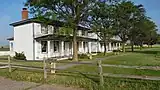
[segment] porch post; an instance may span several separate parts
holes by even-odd
[[[119,50],[121,47],[121,43],[119,43]]]
[[[88,50],[90,51],[88,51],[91,55],[92,50],[91,52],[91,42],[88,42]]]
[[[109,46],[109,50],[111,51],[112,50],[112,46],[110,41]]]
[[[48,57],[51,57],[51,41],[48,41]]]
[[[98,42],[96,42],[96,54],[98,51]]]
[[[62,57],[63,55],[64,57],[64,41],[61,41],[61,44],[60,49],[61,47],[61,52],[60,52]]]
[[[108,52],[108,44],[106,44],[106,52]]]
[[[81,51],[79,52],[85,53],[85,50],[83,41],[81,41],[81,50],[80,48]]]
[[[118,49],[118,44],[116,42],[116,49]]]
[[[113,50],[115,50],[115,43],[113,43]]]

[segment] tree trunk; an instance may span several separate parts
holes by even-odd
[[[106,46],[106,42],[104,42],[104,57],[106,54],[107,50]]]
[[[131,48],[132,50],[130,51],[134,52],[134,44],[132,40],[131,43]]]
[[[125,51],[125,42],[122,42],[122,49],[124,53]]]
[[[143,42],[141,42],[140,46],[140,50],[142,50],[143,46]]]
[[[73,59],[74,61],[78,61],[78,51],[77,48],[78,50],[77,45],[77,31],[76,27],[73,31]]]

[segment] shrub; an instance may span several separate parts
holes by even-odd
[[[123,52],[119,49],[117,50],[113,50],[113,52]]]
[[[86,54],[78,54],[78,57],[81,59],[88,59],[88,55]]]
[[[22,52],[23,53],[19,53],[15,52],[15,56],[12,58],[19,60],[26,60],[26,57],[24,53]]]

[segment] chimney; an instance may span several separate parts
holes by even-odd
[[[28,19],[28,12],[27,8],[23,8],[22,11],[22,20],[24,20]]]

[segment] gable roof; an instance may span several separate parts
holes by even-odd
[[[30,18],[32,19],[28,19],[16,22],[10,24],[10,25],[16,27],[14,26],[18,26],[30,23],[46,23],[43,21],[39,20],[36,18]],[[61,27],[65,25],[65,22],[60,21],[56,20],[53,20],[49,23],[47,24],[50,25]],[[90,29],[83,26],[79,26],[81,25],[77,26],[78,28],[78,30],[90,30]]]
[[[44,22],[35,18],[33,18],[29,19],[23,20],[9,24],[12,26],[17,26],[25,24],[34,22],[37,23],[44,23]],[[48,25],[51,25],[62,26],[64,24],[62,22],[54,20],[55,21],[51,21],[53,22]]]

